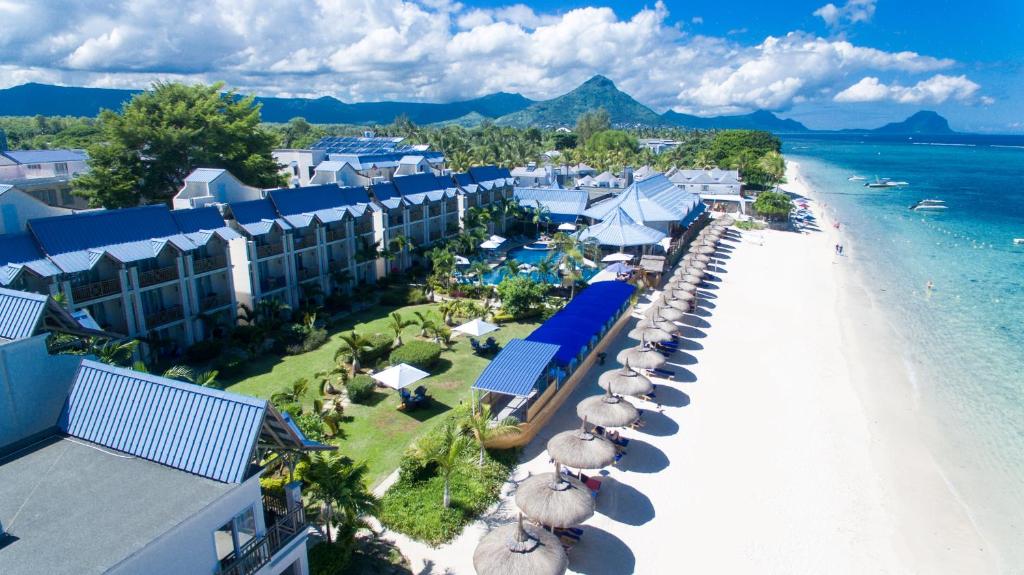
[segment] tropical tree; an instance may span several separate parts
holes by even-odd
[[[555,254],[551,254],[535,264],[539,278],[546,282],[553,278],[557,278],[558,267],[555,261]]]
[[[323,504],[327,511],[325,521],[328,543],[331,539],[330,527],[332,523],[336,526],[356,527],[364,517],[378,513],[380,503],[366,487],[367,466],[363,463],[356,464],[350,458],[333,453],[316,453],[311,456],[302,478],[309,483],[308,492],[312,499]]]
[[[87,199],[90,206],[111,208],[130,207],[153,202],[167,202],[183,186],[185,178],[197,167],[217,167],[226,169],[247,184],[261,188],[277,187],[285,183],[271,152],[277,144],[277,137],[260,126],[260,108],[252,96],[241,97],[232,90],[224,91],[223,84],[201,85],[156,82],[149,91],[137,95],[118,112],[103,110],[100,115],[101,136],[98,142],[88,147],[90,170],[73,180],[74,193]]]
[[[520,271],[519,267],[521,265],[519,261],[513,258],[509,258],[504,262],[503,266],[506,273],[506,277],[514,277],[518,275]]]
[[[301,405],[309,387],[309,381],[305,378],[300,378],[295,380],[286,388],[271,395],[271,402],[277,405]]]
[[[416,319],[412,321],[412,325],[416,325],[420,327],[419,337],[426,337],[428,333],[436,324],[434,318],[430,316],[429,312],[414,311],[413,314]]]
[[[783,182],[785,173],[785,161],[783,157],[779,152],[773,150],[766,153],[758,160],[757,165],[759,170],[764,177],[766,185],[776,190],[779,184]]]
[[[450,481],[453,474],[465,463],[470,444],[470,438],[462,433],[459,425],[455,420],[449,419],[442,424],[438,434],[425,437],[415,443],[412,449],[413,455],[422,462],[436,464],[438,471],[444,482],[442,505],[446,509],[450,507]]]
[[[351,374],[354,375],[360,368],[361,363],[366,353],[373,351],[373,346],[371,341],[364,336],[354,331],[350,331],[352,332],[339,334],[341,344],[335,353],[334,359],[337,364],[343,358],[347,357],[351,367]]]
[[[399,312],[395,311],[390,314],[388,320],[388,326],[395,334],[394,347],[399,347],[403,344],[402,339],[402,332],[405,328],[416,324],[416,321],[404,319]]]
[[[470,265],[469,269],[475,276],[477,285],[482,286],[484,285],[485,276],[492,270],[486,262],[480,261],[476,261]]]
[[[793,203],[787,194],[771,191],[766,191],[759,194],[753,205],[755,211],[769,219],[779,219],[787,216],[793,210]]]
[[[90,338],[85,353],[96,357],[98,361],[110,365],[126,367],[132,364],[132,360],[136,350],[140,343],[138,340],[128,340],[116,341],[108,339],[102,339]]]
[[[542,221],[546,225],[550,220],[550,209],[546,206],[542,205],[539,200],[535,200],[535,205],[532,209],[531,214],[531,222],[535,224],[535,233],[539,236],[539,226]]]
[[[518,421],[512,416],[496,422],[492,420],[491,406],[487,404],[476,405],[476,402],[471,402],[473,406],[472,412],[468,413],[462,422],[465,430],[473,439],[479,449],[478,456],[478,466],[483,467],[485,460],[485,444],[492,439],[499,437],[518,434],[522,432]]]

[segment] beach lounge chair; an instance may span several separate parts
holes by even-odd
[[[668,379],[674,379],[675,373],[674,371],[657,368],[646,370],[648,375],[661,378]]]
[[[581,473],[580,473],[578,478],[582,482],[591,490],[592,496],[596,498],[600,491],[601,487],[601,480],[597,478],[593,477],[589,477]]]

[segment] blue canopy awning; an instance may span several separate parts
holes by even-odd
[[[472,388],[507,395],[524,397],[528,396],[559,350],[559,346],[548,343],[518,339],[512,339],[501,351],[479,376]]]

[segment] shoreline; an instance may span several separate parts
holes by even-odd
[[[806,234],[771,230],[741,232],[738,241],[725,241],[723,270],[705,293],[700,312],[683,326],[686,346],[669,361],[677,374],[675,381],[655,380],[663,410],[648,402],[630,400],[647,412],[645,429],[621,432],[632,441],[621,465],[605,469],[596,515],[584,524],[584,539],[570,552],[570,573],[604,574],[688,571],[714,573],[996,573],[997,560],[944,478],[921,436],[927,432],[892,328],[850,266],[851,259],[832,256],[835,234],[810,190],[805,189],[796,171],[785,188],[808,197],[823,230]],[[600,391],[595,381],[603,371],[616,367],[612,361],[589,372],[536,439],[526,447],[496,506],[452,542],[435,549],[394,533],[386,533],[410,560],[413,572],[471,574],[475,545],[488,530],[515,517],[514,491],[518,482],[532,474],[552,470],[544,447],[549,436],[578,426],[575,403]],[[635,343],[621,334],[610,342],[609,357]],[[799,169],[787,161],[787,171]]]
[[[798,162],[787,161],[787,177],[789,190],[812,199],[819,208],[823,231],[831,243],[840,242],[853,257],[835,267],[836,280],[841,289],[835,302],[836,313],[840,320],[851,383],[864,404],[865,415],[873,421],[873,457],[891,491],[888,495],[898,524],[899,551],[909,569],[920,572],[965,573],[998,573],[1000,561],[997,551],[985,538],[970,509],[936,459],[930,446],[941,440],[939,422],[923,408],[918,378],[913,359],[900,350],[909,349],[888,313],[868,289],[868,281],[856,262],[858,241],[845,230],[831,227],[837,219],[836,213],[823,207],[818,196],[801,176]]]

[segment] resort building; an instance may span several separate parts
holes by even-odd
[[[11,234],[25,231],[27,223],[29,219],[61,215],[68,215],[74,212],[70,209],[52,206],[47,204],[35,196],[25,192],[9,184],[0,184],[0,234]]]
[[[0,345],[0,395],[13,400],[0,402],[0,481],[5,493],[0,499],[0,561],[4,575],[108,573],[259,575],[303,575],[308,573],[307,530],[299,481],[286,485],[284,497],[263,493],[259,482],[266,461],[288,461],[307,451],[333,449],[307,440],[286,414],[278,412],[269,402],[103,364],[73,355],[47,355],[45,333]]]
[[[642,138],[638,140],[640,147],[645,148],[656,154],[660,154],[673,149],[679,146],[681,142],[672,139],[650,138]]]
[[[50,206],[78,209],[85,209],[89,205],[85,199],[73,195],[71,189],[71,180],[77,175],[88,170],[86,153],[81,150],[0,150],[0,185],[5,184],[12,186]]]
[[[516,181],[516,185],[526,188],[543,188],[548,187],[557,182],[556,171],[552,165],[538,166],[534,163],[530,163],[525,167],[516,167],[511,170],[511,175]]]
[[[212,204],[221,204],[259,199],[263,197],[263,193],[260,189],[244,184],[228,171],[223,169],[198,168],[186,177],[183,187],[173,198],[172,203],[174,209],[184,209],[202,207]]]
[[[663,175],[655,175],[644,180],[635,182],[624,191],[593,205],[585,211],[583,215],[596,221],[607,219],[620,207],[633,222],[658,230],[671,237],[693,222],[705,209],[698,196],[685,191],[675,186]]]
[[[742,191],[742,182],[738,170],[725,170],[716,168],[698,169],[682,169],[674,168],[665,174],[671,182],[682,189],[691,193],[703,195],[711,194],[716,195],[740,195]]]
[[[344,186],[366,186],[391,179],[397,175],[407,175],[432,171],[436,174],[443,172],[445,159],[442,153],[428,150],[426,146],[416,146],[404,145],[402,137],[377,137],[368,132],[364,137],[325,137],[308,149],[275,149],[272,154],[275,160],[284,167],[281,172],[286,174],[292,187],[332,183]]]
[[[85,311],[104,331],[145,340],[148,352],[175,355],[218,328],[234,324],[235,308],[231,286],[229,244],[240,236],[228,228],[215,207],[171,211],[162,205],[116,210],[99,210],[69,215],[29,219],[24,233],[0,235],[0,283],[8,287],[50,295],[60,294],[71,312]]]

